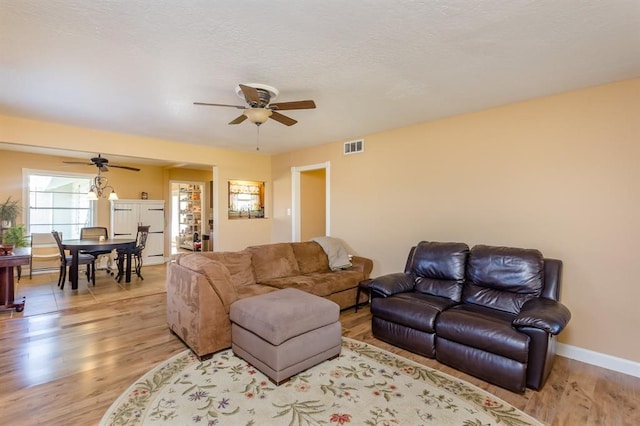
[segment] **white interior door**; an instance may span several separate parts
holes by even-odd
[[[144,203],[140,207],[140,218],[139,216],[140,225],[149,225],[150,227],[143,256],[143,262],[148,264],[161,263],[164,259],[164,235],[165,215],[163,202]]]

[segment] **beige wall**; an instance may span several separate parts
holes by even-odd
[[[344,240],[356,254],[370,257],[375,261],[374,275],[402,271],[410,246],[421,240],[452,241],[537,248],[548,256],[564,260],[564,281],[561,299],[572,311],[573,319],[559,340],[564,343],[634,361],[640,361],[640,341],[636,333],[640,317],[637,265],[640,261],[640,165],[640,79],[586,89],[366,136],[363,154],[342,156],[342,141],[276,156],[272,164],[274,186],[273,217],[273,240],[287,240],[291,234],[291,224],[285,210],[291,207],[291,167],[331,161],[331,234]]]
[[[259,154],[234,152],[198,145],[187,145],[171,141],[100,131],[0,115],[0,142],[21,145],[25,147],[41,147],[75,151],[100,153],[107,158],[110,154],[130,156],[135,164],[135,158],[149,158],[170,161],[177,164],[189,163],[200,164],[210,164],[215,171],[214,188],[214,220],[217,224],[215,239],[217,250],[234,250],[243,248],[248,245],[269,243],[271,237],[270,200],[270,158]],[[227,183],[229,179],[259,180],[267,183],[266,219],[247,221],[235,221],[243,223],[229,223],[227,216],[228,201],[227,194]],[[157,182],[168,183],[169,175],[165,170],[146,184],[144,190],[134,184],[130,174],[125,177],[131,185],[124,185],[122,190],[117,186],[119,198],[139,198],[142,190],[149,192],[149,198],[165,198],[168,190],[168,184],[157,193],[152,188]],[[8,186],[0,186],[0,199],[5,194],[12,195],[17,199],[22,199],[21,184],[11,180]],[[12,170],[19,169],[32,166],[21,164],[12,163]],[[114,186],[118,184],[115,174],[108,177],[113,180]],[[47,167],[57,169],[57,164],[49,163]],[[131,193],[127,192],[127,186],[131,189]],[[2,177],[0,183],[6,183]],[[7,176],[4,170],[2,176]]]

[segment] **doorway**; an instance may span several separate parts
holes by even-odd
[[[330,162],[292,168],[292,242],[305,241],[313,237],[320,236],[330,236]]]
[[[171,255],[183,252],[195,252],[203,250],[203,233],[205,229],[205,225],[204,220],[207,216],[205,206],[205,201],[206,195],[204,182],[178,181],[171,181]]]

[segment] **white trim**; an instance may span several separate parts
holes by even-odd
[[[222,211],[226,212],[228,217],[228,192],[222,194],[218,189],[218,185],[220,184],[219,169],[215,164],[212,168],[212,195],[213,205],[212,209],[213,229],[212,242],[210,240],[211,250],[216,251],[219,237],[218,234],[219,225]],[[265,218],[267,213],[267,207],[266,187],[265,190]],[[223,209],[223,205],[220,198],[223,194],[226,200],[224,206],[224,211]],[[228,189],[228,180],[226,183]]]
[[[636,377],[640,377],[640,363],[617,357],[566,344],[557,343],[557,355],[583,362],[600,367]]]
[[[326,219],[325,228],[326,236],[330,236],[330,167],[330,163],[328,160],[327,162],[304,166],[291,167],[292,179],[292,206],[291,210],[292,234],[291,242],[300,242],[301,227],[300,220],[300,173],[306,171],[325,169],[325,189],[326,195],[325,199],[326,211]]]

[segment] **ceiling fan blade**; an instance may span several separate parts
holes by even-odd
[[[231,107],[239,109],[245,109],[247,105],[243,106],[234,105],[224,104],[210,103],[196,102],[192,103],[195,105],[206,106],[216,106],[227,107]]]
[[[228,124],[232,125],[239,124],[246,120],[247,117],[244,114],[237,117],[237,118],[228,123]]]
[[[305,100],[301,101],[297,101],[276,103],[270,104],[269,107],[278,110],[287,110],[308,109],[312,109],[316,108],[315,102],[312,100]]]
[[[240,89],[241,89],[246,100],[251,104],[255,103],[259,104],[261,100],[257,89],[253,87],[244,85],[243,84],[239,84]]]
[[[109,167],[112,167],[124,169],[134,171],[140,171],[141,169],[133,167],[120,165],[109,163]]]
[[[297,121],[289,117],[279,113],[275,111],[272,111],[270,118],[275,120],[281,123],[282,124],[289,126],[293,125],[297,123]]]
[[[94,164],[90,162],[76,161],[63,161],[63,163],[68,164],[86,165],[90,165],[93,166]]]

